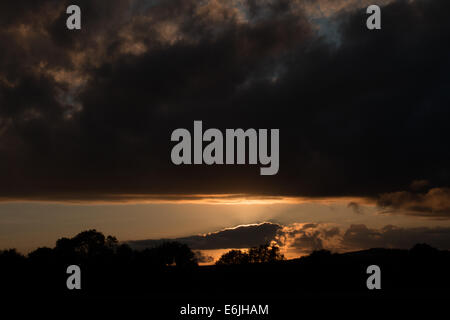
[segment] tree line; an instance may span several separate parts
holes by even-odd
[[[94,229],[81,232],[72,238],[61,238],[57,240],[54,248],[42,247],[31,252],[26,256],[21,254],[14,249],[0,250],[0,265],[25,263],[26,261],[38,264],[53,264],[59,262],[74,264],[80,264],[88,262],[103,261],[125,263],[138,262],[149,267],[160,268],[173,266],[180,268],[194,267],[198,265],[197,255],[185,244],[172,241],[168,241],[154,247],[141,250],[135,250],[125,243],[119,243],[116,237],[110,235],[106,236]],[[258,247],[251,248],[247,251],[239,250],[231,250],[221,256],[215,265],[245,264],[252,263],[266,263],[285,259],[276,245],[263,244]]]

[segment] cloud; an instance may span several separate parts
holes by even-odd
[[[93,199],[129,195],[217,194],[232,193],[309,197],[360,196],[375,198],[379,195],[407,189],[414,177],[422,177],[445,190],[450,184],[450,152],[447,146],[450,94],[448,57],[450,44],[441,40],[450,37],[450,28],[446,14],[450,9],[450,2],[443,0],[383,1],[383,29],[372,33],[365,28],[366,11],[348,1],[212,1],[202,2],[191,0],[147,1],[115,0],[110,2],[77,0],[83,11],[82,31],[72,32],[65,28],[67,1],[41,1],[1,2],[0,7],[0,153],[1,196],[6,199]],[[203,120],[205,127],[228,128],[280,128],[280,170],[277,176],[261,177],[256,166],[174,166],[170,161],[170,133],[177,128],[191,128],[193,120]],[[340,41],[331,41],[317,29],[331,29]],[[435,202],[433,212],[448,210]]]
[[[328,224],[294,224],[283,227],[278,233],[276,240],[282,251],[289,257],[296,257],[300,255],[308,254],[315,250],[325,249],[334,252],[345,252],[361,250],[372,248],[390,248],[409,249],[418,243],[426,243],[434,247],[447,250],[450,249],[450,228],[446,227],[421,227],[407,228],[390,225],[380,228],[370,228],[363,224],[355,224],[345,229]]]
[[[415,191],[418,191],[429,186],[430,184],[431,183],[427,180],[421,179],[423,180],[414,180],[411,184],[411,189]]]
[[[364,208],[356,202],[352,202],[354,201],[348,203],[347,207],[352,209],[355,213],[360,215],[364,213]]]
[[[415,193],[407,191],[402,191],[382,194],[378,199],[377,204],[386,213],[398,213],[417,216],[445,219],[450,218],[450,188],[433,188],[423,193]]]
[[[226,229],[204,235],[196,235],[182,238],[170,239],[137,240],[128,242],[134,249],[143,249],[155,246],[165,241],[178,241],[186,244],[192,249],[197,251],[238,248],[245,249],[268,243],[277,245],[286,257],[293,258],[308,254],[313,251],[325,249],[334,252],[346,252],[362,250],[373,248],[390,248],[409,249],[418,243],[426,243],[434,247],[445,250],[450,249],[450,227],[415,227],[409,228],[390,225],[380,228],[370,228],[363,224],[355,224],[346,228],[328,223],[295,223],[284,226],[267,222],[259,224],[238,226],[234,228]],[[202,262],[211,262],[209,258],[201,257]]]
[[[266,222],[259,224],[236,226],[238,227],[224,229],[216,232],[203,235],[197,235],[188,237],[172,239],[146,240],[140,240],[127,242],[135,249],[142,249],[155,246],[165,241],[177,241],[188,245],[191,249],[198,250],[226,249],[229,248],[248,248],[270,243],[275,237],[278,231],[281,227],[280,225]]]
[[[338,242],[340,233],[340,229],[338,227],[326,224],[299,223],[296,223],[283,227],[277,235],[275,241],[280,247],[283,252],[289,257],[307,254],[315,250],[321,250],[327,248],[337,251],[339,246]]]
[[[364,225],[352,225],[345,232],[342,239],[342,244],[349,249],[358,249],[377,248],[381,247],[386,248],[397,248],[408,249],[418,243],[426,243],[434,247],[441,249],[450,249],[450,228],[446,227],[437,227],[431,228],[427,227],[409,228],[404,228],[388,225],[380,229],[373,229],[369,228]]]

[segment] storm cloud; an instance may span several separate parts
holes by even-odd
[[[83,12],[82,31],[69,31],[65,27],[67,1],[39,1],[1,2],[0,7],[0,194],[3,199],[110,199],[125,195],[150,195],[241,193],[245,194],[319,197],[336,196],[363,196],[376,198],[383,193],[382,203],[390,207],[411,209],[412,204],[405,205],[392,193],[407,189],[413,180],[422,179],[444,190],[450,186],[450,162],[448,121],[450,114],[450,28],[447,15],[450,3],[444,0],[385,1],[382,10],[383,29],[372,32],[365,28],[365,8],[345,1],[320,1],[321,10],[310,2],[281,0],[261,1],[204,1],[184,0],[150,1],[117,0],[111,1],[69,1],[80,6]],[[194,120],[202,120],[205,127],[226,128],[280,128],[280,172],[275,176],[260,176],[256,166],[174,166],[170,161],[170,133],[177,128],[191,128]],[[319,247],[319,242],[310,237],[300,241]],[[413,200],[416,209],[428,201],[427,195],[421,201]]]

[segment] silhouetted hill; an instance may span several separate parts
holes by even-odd
[[[225,264],[199,267],[191,250],[185,245],[174,242],[164,243],[157,247],[137,252],[126,245],[120,245],[114,237],[105,237],[93,229],[70,239],[59,239],[55,248],[39,248],[25,257],[13,250],[0,251],[0,278],[3,293],[7,292],[10,299],[18,301],[34,300],[38,297],[44,299],[74,301],[73,299],[110,301],[125,299],[150,301],[157,304],[181,304],[199,301],[214,303],[231,303],[235,301],[253,301],[278,305],[290,305],[300,299],[304,301],[319,301],[323,299],[349,299],[361,301],[389,301],[397,299],[448,299],[450,284],[450,252],[437,250],[424,244],[417,245],[410,250],[376,248],[362,251],[337,254],[322,249],[302,258],[290,260],[275,260],[264,263]],[[81,267],[82,290],[68,290],[66,286],[66,267],[72,263]],[[367,290],[366,281],[369,276],[366,272],[369,265],[378,265],[381,269],[381,290]]]

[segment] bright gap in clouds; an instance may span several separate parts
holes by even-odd
[[[369,227],[380,228],[390,224],[398,226],[442,226],[449,225],[449,221],[442,221],[399,215],[380,214],[378,208],[362,199],[358,208],[348,205],[353,202],[359,199],[304,199],[286,200],[276,199],[225,198],[223,196],[195,201],[191,199],[178,202],[138,203],[105,203],[101,204],[83,203],[75,204],[69,203],[22,202],[0,203],[0,249],[15,248],[22,252],[28,252],[42,246],[54,247],[56,240],[62,237],[71,237],[84,230],[95,229],[107,235],[115,235],[120,241],[185,237],[209,233],[238,226],[266,222],[271,222],[286,226],[296,223],[331,223],[345,227],[355,224],[364,224]]]

